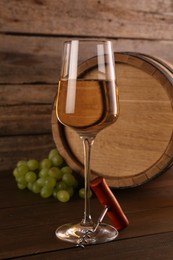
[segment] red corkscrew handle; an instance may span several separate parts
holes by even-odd
[[[96,195],[99,201],[102,205],[103,207],[107,206],[109,207],[109,211],[108,209],[107,214],[111,221],[113,225],[117,230],[121,230],[127,227],[129,223],[129,222],[122,209],[120,205],[112,192],[108,186],[105,179],[101,177],[98,177],[91,182],[91,187],[94,192]]]

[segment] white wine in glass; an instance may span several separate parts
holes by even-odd
[[[116,84],[114,55],[111,42],[106,40],[72,40],[64,43],[61,77],[59,82],[56,106],[56,112],[58,120],[64,125],[73,129],[78,133],[83,143],[84,153],[84,166],[85,188],[85,193],[84,214],[80,223],[74,224],[66,224],[56,229],[56,236],[62,240],[68,241],[80,245],[102,243],[110,241],[116,238],[118,234],[117,230],[113,226],[102,223],[99,224],[93,223],[90,211],[90,160],[91,148],[98,132],[115,122],[118,116],[118,90]]]

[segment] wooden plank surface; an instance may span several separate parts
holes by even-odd
[[[42,84],[24,85],[0,85],[0,122],[1,120],[0,129],[0,161],[1,169],[13,169],[18,161],[23,158],[28,159],[32,156],[41,159],[45,156],[46,157],[50,149],[55,146],[54,142],[51,135],[51,119],[52,103],[56,93],[57,85]]]
[[[38,105],[27,105],[16,106],[0,107],[0,122],[1,120],[0,133],[2,135],[8,135],[35,134],[40,134],[51,133],[51,127],[50,122],[52,105],[40,105],[36,104]]]
[[[13,135],[32,134],[44,134],[51,133],[51,120],[52,104],[54,100],[56,93],[57,89],[57,85],[36,85],[1,85],[0,90],[0,119],[1,123],[0,128],[0,135],[3,136]]]
[[[56,1],[56,0],[47,1],[39,0],[31,1],[33,0],[24,1],[10,0],[12,1],[1,0],[0,7],[0,32],[25,33],[71,35],[106,37],[115,37],[153,39],[165,39],[172,40],[173,35],[172,24],[172,16],[173,8],[171,0],[167,0],[161,1],[153,0],[149,5],[147,1],[123,0],[123,2],[115,1],[77,0],[73,1],[67,0]]]
[[[14,169],[15,166],[18,161],[24,159],[28,160],[32,158],[41,160],[47,157],[48,153],[51,149],[55,147],[55,145],[51,134],[38,134],[32,135],[34,134],[30,135],[6,136],[1,136],[0,139],[0,166],[1,170]]]
[[[68,256],[71,260],[90,259],[94,259],[98,260],[102,259],[107,260],[113,259],[116,257],[117,260],[132,260],[137,259],[144,260],[148,259],[157,260],[162,260],[163,258],[168,260],[172,260],[173,255],[172,251],[173,243],[173,232],[164,234],[154,235],[144,237],[134,238],[129,241],[129,239],[114,242],[107,244],[97,245],[90,247],[86,247],[85,249],[79,248],[74,248],[66,249],[56,252],[58,251],[42,254],[36,256],[32,256],[22,257],[22,259],[26,259],[49,260],[47,259],[55,260],[58,258],[62,260],[66,260]]]
[[[1,108],[6,106],[33,105],[37,105],[35,104],[42,105],[51,105],[55,97],[57,89],[57,84],[20,84],[14,85],[16,84],[3,85],[3,83],[0,87],[0,106]]]
[[[18,36],[4,35],[0,35],[0,83],[20,84],[25,83],[52,83],[56,84],[60,75],[61,63],[61,57],[63,42],[68,38],[52,37]],[[151,55],[157,56],[170,62],[173,62],[173,54],[172,50],[173,46],[173,41],[152,41],[143,40],[145,41],[137,40],[123,40],[121,39],[117,40],[113,39],[115,51],[133,51],[147,53]]]
[[[55,237],[54,232],[58,225],[70,222],[77,222],[81,220],[83,209],[83,201],[75,196],[72,201],[65,204],[58,202],[54,199],[43,199],[38,195],[34,194],[27,190],[23,191],[18,190],[11,172],[1,172],[0,195],[0,242],[1,246],[0,255],[0,259],[16,258],[27,259],[54,259],[58,257],[62,259],[81,257],[87,260],[89,256],[100,257],[105,257],[101,259],[109,259],[117,254],[118,259],[126,259],[128,251],[128,259],[135,259],[144,257],[139,259],[146,259],[150,255],[151,259],[161,259],[167,250],[168,259],[172,259],[173,225],[172,218],[173,220],[173,172],[171,168],[167,173],[147,184],[133,189],[114,191],[115,194],[130,222],[129,227],[119,233],[119,237],[111,243],[87,247],[84,249],[76,248],[75,245],[59,241]],[[95,220],[101,211],[101,207],[95,197],[91,201],[91,210]],[[110,223],[109,219],[106,216],[105,222]]]

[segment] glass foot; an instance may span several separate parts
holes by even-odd
[[[57,237],[58,238],[62,240],[70,242],[80,246],[82,246],[90,244],[96,244],[108,242],[113,240],[118,236],[118,232],[115,228],[110,225],[102,223],[100,224],[99,225],[95,232],[93,226],[84,226],[79,223],[74,225],[70,224],[66,224],[58,228],[55,233]]]

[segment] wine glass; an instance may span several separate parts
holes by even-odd
[[[80,223],[74,224],[66,224],[58,228],[55,233],[59,239],[75,243],[78,245],[102,243],[110,241],[116,238],[118,234],[117,230],[113,226],[102,223],[99,224],[93,223],[90,211],[90,160],[91,148],[98,132],[108,126],[115,122],[118,116],[118,92],[115,77],[115,66],[114,55],[111,42],[106,40],[72,40],[64,43],[62,66],[61,76],[58,87],[58,92],[56,104],[56,114],[59,121],[64,125],[70,127],[76,131],[81,139],[82,139],[84,151],[84,168],[85,190],[84,214]]]

